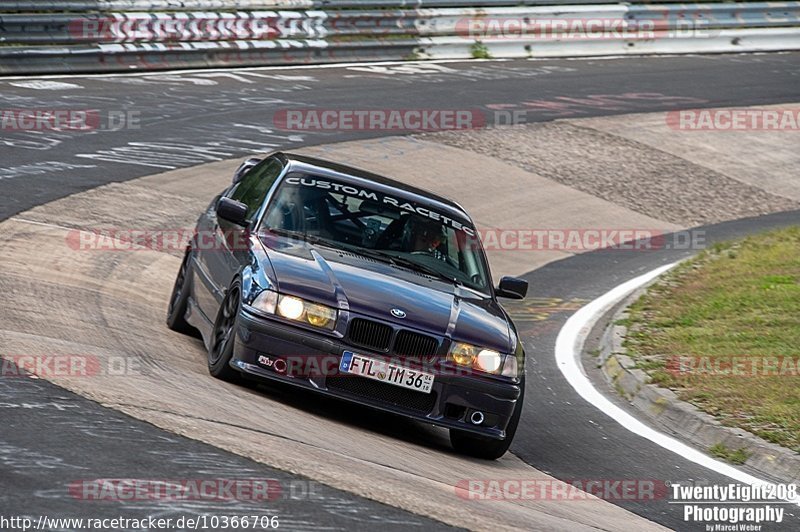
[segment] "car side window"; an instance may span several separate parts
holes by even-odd
[[[251,221],[261,206],[268,192],[282,171],[283,167],[280,161],[274,158],[269,158],[254,167],[245,174],[240,181],[230,193],[229,197],[242,203],[247,206],[247,219]]]

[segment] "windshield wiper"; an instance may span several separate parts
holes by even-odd
[[[418,262],[400,256],[374,249],[365,248],[357,246],[346,246],[356,253],[368,257],[388,262],[396,266],[400,266],[420,272],[463,286],[463,283],[454,277],[451,277],[434,268]]]
[[[451,277],[434,268],[418,262],[408,259],[404,257],[376,250],[329,240],[302,232],[295,231],[278,228],[268,228],[269,231],[282,236],[293,237],[315,244],[320,244],[333,249],[348,251],[367,257],[376,259],[396,266],[400,266],[430,275],[450,282],[460,286],[464,284],[455,277]]]
[[[396,266],[400,266],[435,277],[449,281],[463,287],[463,283],[454,277],[452,277],[432,267],[410,259],[375,249],[361,248],[354,247],[354,252],[365,256],[383,260]]]
[[[310,243],[319,244],[340,251],[350,252],[389,263],[393,263],[394,259],[393,255],[383,253],[379,251],[341,242],[326,239],[317,236],[302,232],[278,228],[268,228],[269,231],[282,236],[297,238]]]
[[[345,249],[354,253],[386,262],[396,266],[401,266],[439,278],[461,285],[461,282],[431,267],[403,257],[377,250],[353,245],[345,245]]]
[[[426,265],[404,257],[388,254],[383,254],[390,259],[393,264],[401,266],[427,274],[453,283],[457,285],[463,285],[457,278],[449,276],[433,267]]]
[[[379,260],[383,262],[394,263],[394,256],[380,251],[353,245],[346,244],[343,249],[350,252],[370,258]]]

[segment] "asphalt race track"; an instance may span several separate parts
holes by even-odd
[[[369,530],[377,526],[387,530],[449,529],[444,524],[293,476],[199,442],[176,436],[66,391],[46,381],[23,378],[4,378],[0,390],[0,403],[3,409],[3,440],[0,446],[0,462],[3,472],[0,482],[3,494],[0,498],[3,515],[27,516],[35,521],[41,516],[60,517],[81,517],[114,518],[122,515],[128,518],[145,519],[150,516],[173,519],[204,514],[277,517],[281,527],[297,530],[315,530],[319,528]],[[99,478],[125,479],[134,478],[158,479],[164,484],[179,481],[188,477],[198,480],[212,480],[218,478],[275,480],[283,488],[265,500],[209,501],[181,501],[159,500],[109,504],[100,497],[94,501],[82,500],[82,493],[100,493],[81,484]],[[63,486],[72,487],[70,495],[65,497]]]
[[[81,105],[98,110],[101,118],[123,111],[137,126],[90,132],[2,132],[0,144],[0,221],[44,203],[105,184],[277,148],[286,149],[378,136],[403,134],[397,131],[281,131],[271,122],[276,109],[289,107],[326,109],[407,108],[481,109],[491,124],[520,109],[528,122],[697,107],[743,106],[797,101],[800,94],[800,54],[482,62],[182,73],[62,78],[0,79],[0,107],[59,108]],[[80,478],[144,476],[150,478],[184,478],[188,467],[197,475],[213,477],[223,472],[301,482],[300,478],[219,449],[172,434],[68,392],[40,379],[1,379],[0,406],[6,405],[2,424],[12,430],[0,437],[1,513],[76,515],[82,503],[52,495],[52,485]],[[556,334],[575,308],[563,308],[542,321],[517,321],[529,355],[527,402],[512,452],[530,465],[559,479],[659,479],[671,482],[728,484],[728,478],[703,468],[633,434],[581,399],[563,378],[553,357]],[[540,296],[566,302],[590,301],[632,277],[688,256],[687,251],[665,249],[643,253],[593,252],[554,262],[525,275]],[[290,517],[284,525],[293,529],[372,529],[376,527],[422,529],[445,527],[442,523],[324,486],[315,486],[318,496],[313,504],[302,498],[277,500],[270,510]],[[800,222],[798,211],[703,227],[710,242]],[[678,508],[666,500],[613,502],[647,519],[676,530],[688,529]],[[200,504],[185,508],[131,506],[91,511],[140,514],[216,511]],[[796,530],[800,524],[799,511],[788,509],[783,529]],[[136,454],[138,460],[129,463],[119,458]],[[625,406],[609,388],[607,396]],[[7,406],[28,403],[29,408]]]
[[[520,427],[521,441],[512,446],[512,451],[524,460],[561,479],[585,478],[590,470],[590,478],[659,478],[669,482],[727,484],[731,479],[705,469],[640,437],[636,437],[581,398],[564,380],[552,356],[558,332],[570,313],[553,313],[548,320],[525,328],[531,342],[525,346],[532,355],[527,377],[535,376],[532,395],[526,396],[526,407]],[[654,269],[690,256],[690,252],[664,249],[638,253],[621,253],[617,251],[596,251],[546,265],[525,276],[533,286],[548,287],[541,295],[565,301],[594,299],[627,280]],[[795,211],[699,228],[704,231],[709,244],[773,228],[796,224],[800,221],[800,212]],[[665,499],[656,501],[622,502],[623,507],[676,530],[686,530],[687,525],[679,511]],[[618,405],[630,408],[600,376],[594,384]],[[784,524],[786,530],[796,529],[800,521],[800,512],[794,510]],[[557,424],[551,420],[566,420]],[[591,367],[590,361],[583,366]]]
[[[110,182],[276,148],[288,148],[376,136],[402,134],[402,131],[323,132],[279,131],[271,122],[277,108],[362,109],[388,108],[479,109],[487,112],[487,122],[494,123],[494,111],[525,111],[524,119],[533,121],[684,108],[782,103],[796,98],[800,74],[800,54],[718,56],[567,60],[478,62],[259,71],[211,72],[60,78],[37,83],[33,79],[0,80],[0,104],[5,108],[98,109],[102,125],[110,112],[133,112],[137,129],[109,127],[79,135],[74,132],[4,132],[0,142],[3,165],[0,171],[0,219],[53,199]]]

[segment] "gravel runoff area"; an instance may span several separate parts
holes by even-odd
[[[478,130],[437,132],[418,135],[424,140],[437,142],[491,156],[542,176],[649,216],[685,226],[693,226],[800,208],[798,201],[769,193],[710,169],[638,142],[572,123],[568,119],[553,122]]]

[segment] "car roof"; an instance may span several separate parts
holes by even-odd
[[[424,189],[393,179],[358,168],[313,157],[293,153],[277,152],[271,155],[281,159],[283,163],[290,166],[290,171],[321,175],[346,181],[353,182],[353,178],[370,182],[401,192],[405,196],[415,196],[411,199],[435,205],[439,208],[458,214],[461,218],[471,221],[471,219],[464,209],[455,201]]]

